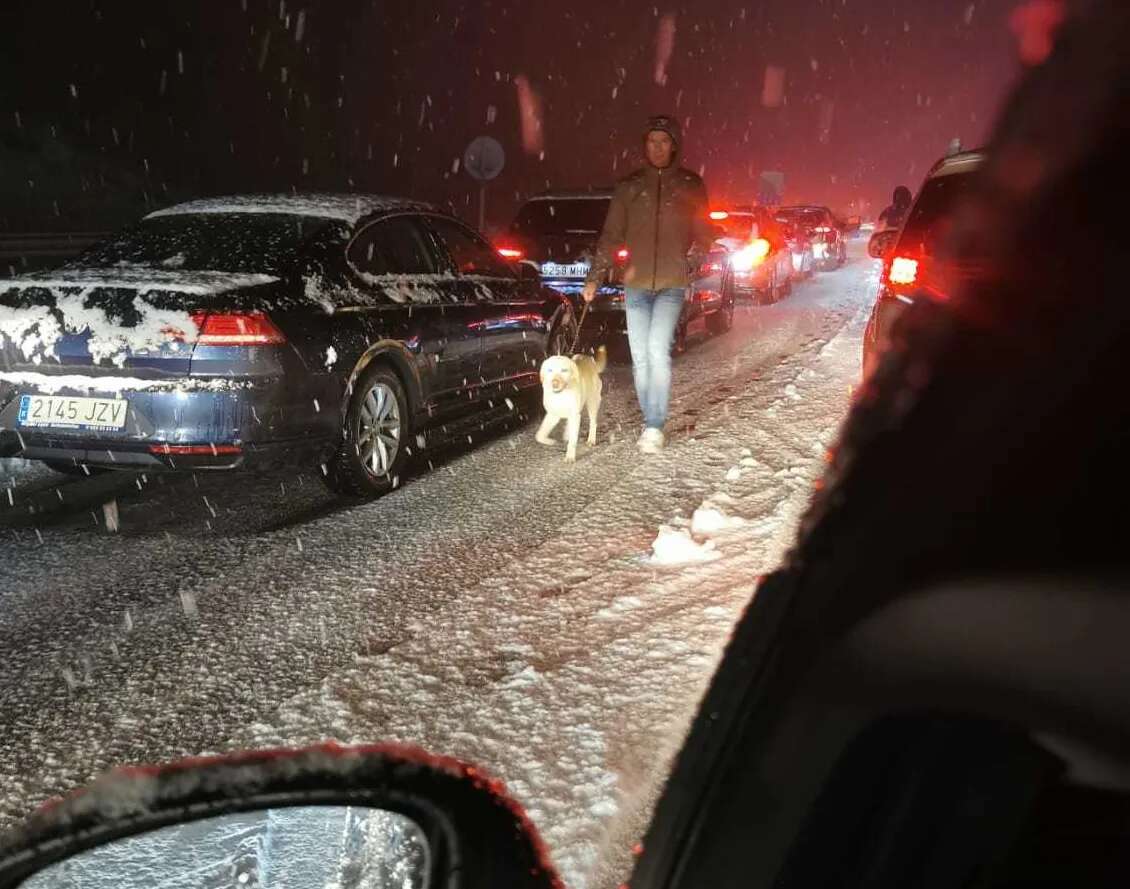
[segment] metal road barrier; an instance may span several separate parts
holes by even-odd
[[[50,268],[59,265],[76,256],[88,247],[107,237],[107,232],[71,232],[67,233],[0,233],[0,278],[10,277],[27,272]]]

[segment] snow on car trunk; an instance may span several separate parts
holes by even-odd
[[[276,282],[277,278],[269,275],[131,267],[111,269],[73,269],[13,282],[0,293],[0,382],[10,375],[36,370],[48,372],[70,371],[97,376],[115,375],[128,368],[135,374],[188,376],[193,343],[199,328],[192,312],[227,294]]]

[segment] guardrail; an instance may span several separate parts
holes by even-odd
[[[107,232],[70,232],[66,233],[0,233],[0,277],[6,277],[58,265],[77,255],[87,248],[108,236]]]

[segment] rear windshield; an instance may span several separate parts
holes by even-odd
[[[723,233],[720,237],[745,239],[750,237],[755,218],[752,214],[731,214],[723,220],[712,220],[713,225],[721,229]]]
[[[72,267],[111,267],[124,264],[200,271],[205,270],[278,274],[284,271],[293,263],[298,251],[314,233],[333,224],[330,220],[279,214],[211,214],[162,216],[146,220],[91,248],[72,263]]]
[[[976,171],[956,173],[929,179],[924,185],[918,198],[912,208],[899,241],[900,247],[913,247],[921,250],[927,255],[934,254],[949,232],[955,209],[962,198],[969,193],[976,183]]]
[[[827,213],[820,209],[785,208],[778,211],[776,218],[782,222],[807,227],[813,227],[826,224],[828,220]]]
[[[541,199],[530,201],[523,206],[511,227],[513,233],[530,236],[582,234],[599,234],[603,227],[611,201],[611,197],[589,198]]]

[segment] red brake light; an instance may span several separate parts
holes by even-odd
[[[766,239],[758,238],[734,253],[730,258],[731,267],[737,272],[748,272],[765,261],[772,249],[770,243]]]
[[[616,259],[622,262],[628,260],[630,254],[627,248],[622,248],[616,252]]]
[[[709,215],[709,219],[716,221],[723,221],[729,218],[729,213],[725,211],[711,211]]]
[[[240,346],[247,345],[274,345],[286,343],[286,337],[263,312],[230,313],[197,312],[192,317],[199,331],[195,343],[205,345]]]
[[[524,255],[524,251],[514,248],[506,247],[502,247],[498,249],[499,255],[508,260],[518,260],[522,259]]]
[[[173,445],[165,443],[149,445],[148,451],[155,455],[184,456],[208,456],[237,455],[242,453],[242,448],[238,445],[213,444],[205,445]]]
[[[901,256],[896,256],[892,261],[888,275],[888,279],[891,284],[906,286],[915,284],[918,276],[919,261]]]

